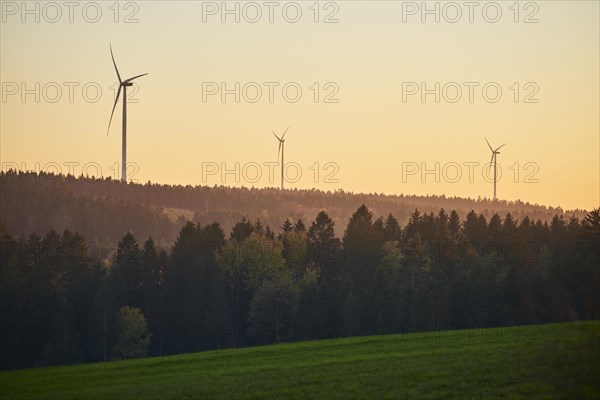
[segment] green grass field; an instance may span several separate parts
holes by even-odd
[[[92,364],[0,372],[0,398],[53,399],[141,399],[288,398],[425,398],[456,399],[479,398],[600,398],[600,321],[554,324],[491,329],[451,331],[338,339],[216,351],[174,356]]]

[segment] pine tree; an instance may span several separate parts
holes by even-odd
[[[405,228],[404,236],[406,240],[413,238],[416,234],[420,232],[421,218],[420,213],[416,208],[415,211],[411,214],[408,222]]]
[[[581,224],[581,230],[580,237],[583,244],[585,246],[589,249],[597,254],[600,248],[600,208],[597,208],[588,213],[583,220]]]
[[[339,239],[335,237],[334,223],[325,211],[321,211],[311,225],[308,231],[309,256],[311,263],[317,267],[320,271],[321,276],[327,279],[332,278],[338,274],[338,268],[341,257],[341,243]]]
[[[145,308],[146,304],[144,300],[142,255],[137,241],[133,235],[129,231],[119,242],[115,260],[110,273],[111,286],[115,297],[115,307],[130,306],[132,307]]]
[[[453,209],[450,214],[448,226],[449,228],[449,232],[452,240],[458,241],[460,239],[459,234],[460,236],[461,222],[457,212]]]
[[[401,241],[402,231],[397,219],[390,213],[387,217],[385,221],[384,228],[384,242],[391,241]]]
[[[439,212],[435,220],[436,229],[435,240],[437,246],[441,247],[440,248],[450,241],[449,219],[448,215],[442,207]]]
[[[301,219],[298,219],[296,223],[294,225],[294,230],[297,232],[305,232],[306,230],[305,225]]]
[[[234,240],[238,243],[240,243],[249,237],[254,231],[254,225],[249,222],[244,216],[241,221],[237,223],[233,228],[230,235],[230,240]]]
[[[284,234],[292,230],[293,229],[293,225],[288,218],[288,219],[285,220],[281,227],[281,228]]]

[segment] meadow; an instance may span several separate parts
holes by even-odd
[[[0,398],[5,399],[111,399],[289,398],[395,398],[465,399],[475,398],[600,398],[600,321],[589,321],[500,328],[442,331],[333,339],[203,352],[199,353],[100,363],[7,371],[0,372]]]

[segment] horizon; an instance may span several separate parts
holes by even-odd
[[[486,202],[492,204],[497,203],[500,205],[516,205],[520,203],[527,206],[544,208],[548,210],[559,210],[566,215],[572,212],[587,212],[592,211],[587,209],[569,209],[559,205],[555,206],[547,204],[534,203],[521,199],[512,200],[500,199],[495,200],[485,197],[476,198],[457,196],[451,196],[431,194],[391,193],[365,192],[349,191],[342,188],[338,188],[334,190],[315,188],[285,188],[283,192],[288,191],[316,191],[325,194],[329,194],[342,193],[354,196],[380,196],[400,198],[409,198],[413,197],[422,198],[432,198],[455,199],[480,203]],[[256,187],[252,186],[232,186],[220,184],[209,185],[207,184],[173,184],[149,181],[144,182],[136,181],[128,181],[126,185],[133,185],[146,186],[147,184],[159,186],[180,187],[184,188],[191,187],[194,189],[203,188],[209,189],[218,188],[222,188],[230,190],[240,189],[241,190],[266,190],[281,191],[281,187],[273,186]],[[109,179],[113,182],[121,182],[120,178],[108,177],[103,177],[67,175],[63,174],[57,175],[52,172],[44,172],[50,175],[57,176],[66,179],[70,177],[77,179],[102,180]],[[0,170],[0,174],[14,173],[35,174],[39,179],[43,179],[38,171],[30,170],[24,171],[8,169],[8,171]],[[369,208],[368,204],[365,205]]]

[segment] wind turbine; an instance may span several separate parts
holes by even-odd
[[[274,136],[276,137],[279,142],[278,155],[278,160],[279,162],[279,157],[281,154],[281,188],[283,191],[284,187],[284,145],[285,141],[284,137],[291,125],[290,125],[284,132],[281,138],[274,133],[276,132],[273,132]]]
[[[121,178],[122,182],[126,182],[126,171],[127,167],[126,160],[126,144],[127,134],[126,136],[127,124],[126,113],[127,97],[126,93],[127,87],[133,85],[132,81],[149,73],[145,73],[122,81],[114,57],[111,44],[109,44],[112,59],[119,81],[119,87],[109,122],[107,132],[107,138],[109,133],[110,127],[116,106],[118,102],[121,91],[123,88],[123,102],[122,125],[122,174]]]
[[[494,182],[493,180],[494,186],[493,199],[495,202],[497,198],[496,195],[497,172],[497,155],[500,154],[499,149],[506,145],[506,143],[502,145],[495,149],[493,149],[486,137],[486,141],[488,145],[488,146],[492,152],[492,158],[491,156],[490,166],[491,166],[493,162],[494,174]]]

